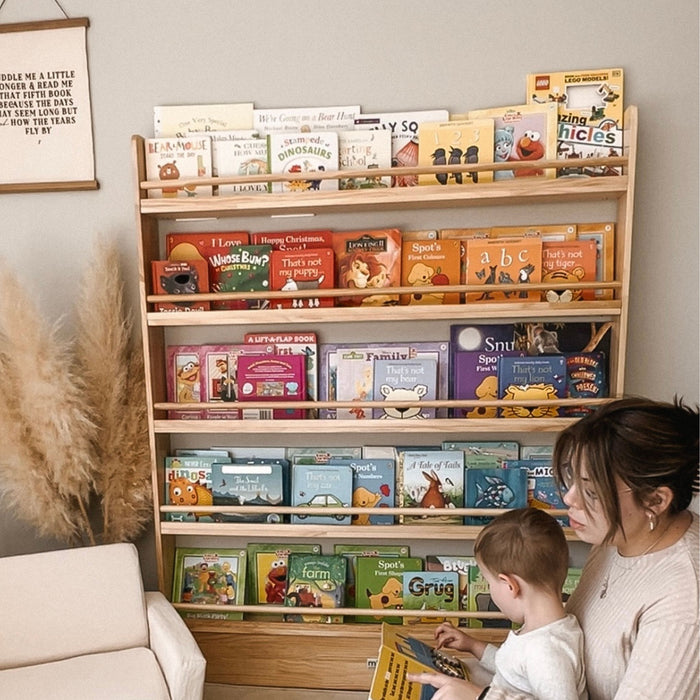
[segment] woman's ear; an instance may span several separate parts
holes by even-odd
[[[514,576],[506,574],[499,574],[498,578],[504,585],[513,598],[516,598],[520,593],[521,588],[518,579]]]
[[[673,500],[673,492],[668,486],[660,486],[650,495],[645,504],[646,508],[654,514],[657,518],[667,511]]]

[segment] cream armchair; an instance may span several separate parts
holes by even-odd
[[[3,589],[0,598],[0,696],[3,700],[26,700],[45,697],[58,700],[201,700],[204,686],[205,660],[184,622],[161,593],[144,592],[136,547],[131,544],[113,544],[0,558],[0,581]]]

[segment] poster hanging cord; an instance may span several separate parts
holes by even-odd
[[[64,9],[58,1],[59,0],[53,0],[53,1],[58,7],[61,11],[65,17],[66,19],[70,19],[69,15],[66,13]],[[2,11],[3,7],[7,1],[8,0],[1,0],[0,3],[0,12]]]

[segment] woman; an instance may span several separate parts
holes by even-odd
[[[580,539],[593,545],[578,586],[567,605],[567,611],[576,615],[584,632],[586,673],[590,700],[631,700],[667,697],[676,700],[697,700],[700,692],[699,655],[699,555],[698,517],[687,509],[698,490],[698,412],[678,401],[673,404],[635,398],[613,401],[563,431],[557,439],[553,459],[554,472],[564,489],[570,524]],[[412,679],[438,687],[434,700],[474,700],[478,698],[514,697],[494,688],[490,690],[432,674],[419,674]]]

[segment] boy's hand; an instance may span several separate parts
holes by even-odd
[[[476,700],[483,689],[476,686],[469,681],[455,678],[446,675],[435,673],[420,673],[414,674],[410,673],[406,676],[409,681],[433,686],[438,689],[432,697],[435,700]]]
[[[435,629],[434,636],[437,643],[435,648],[439,649],[444,647],[466,652],[471,652],[473,638],[462,632],[456,628],[449,622],[444,622]]]

